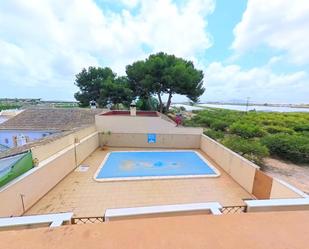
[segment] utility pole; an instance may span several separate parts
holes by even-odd
[[[248,111],[249,103],[250,97],[247,97],[246,110],[247,113]]]

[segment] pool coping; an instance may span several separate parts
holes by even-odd
[[[193,150],[132,150],[128,151],[116,151],[108,152],[104,158],[100,165],[96,171],[93,177],[94,181],[101,182],[107,182],[128,181],[153,180],[175,179],[179,179],[206,178],[216,178],[220,176],[221,174],[219,170],[209,161],[204,157],[197,151]],[[129,177],[125,177],[103,178],[97,178],[101,170],[105,164],[111,153],[122,153],[124,152],[193,152],[213,170],[215,174],[210,175],[210,174],[188,175],[179,175],[157,176],[145,176]]]

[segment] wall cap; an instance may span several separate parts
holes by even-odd
[[[104,216],[106,221],[107,220],[112,218],[116,218],[138,216],[153,214],[163,214],[181,212],[204,211],[209,211],[213,214],[217,215],[221,214],[220,208],[221,210],[222,206],[217,202],[206,202],[204,203],[193,203],[183,204],[169,205],[147,206],[141,207],[125,208],[107,209]]]
[[[308,205],[309,207],[309,198],[291,198],[289,199],[280,199],[262,200],[244,200],[244,201],[248,207],[248,208],[257,207],[272,207],[289,206]]]
[[[69,222],[74,214],[72,212],[68,212],[66,213],[60,213],[41,215],[21,216],[20,217],[0,218],[0,228],[19,226],[30,225],[42,224],[46,223],[50,223],[50,227],[56,227],[60,226],[65,222]]]

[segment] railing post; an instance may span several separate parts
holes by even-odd
[[[24,201],[24,197],[25,195],[24,194],[20,194],[21,201],[22,203],[23,213],[25,213],[25,208]]]

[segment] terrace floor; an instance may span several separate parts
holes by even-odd
[[[93,179],[94,174],[102,162],[107,153],[111,151],[128,150],[135,150],[130,148],[110,148],[106,150],[97,149],[81,164],[89,166],[88,171],[84,172],[73,171],[58,184],[31,208],[26,213],[27,215],[34,214],[40,214],[73,211],[76,217],[91,216],[103,216],[106,208],[134,207],[141,206],[174,204],[217,201],[224,206],[243,205],[243,199],[254,198],[227,174],[204,153],[200,150],[196,150],[215,166],[220,171],[221,175],[216,178],[199,178],[152,180],[126,181],[110,182],[98,182]]]

